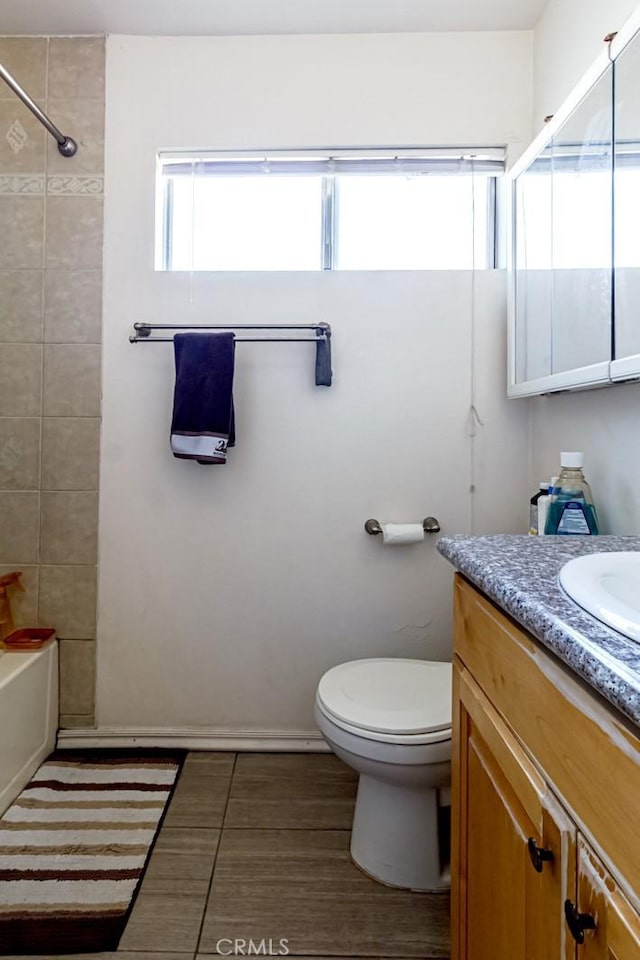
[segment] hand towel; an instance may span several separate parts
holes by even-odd
[[[232,390],[233,386],[235,337],[233,333],[179,333],[174,336],[174,347],[176,374],[173,414],[171,428],[171,449],[176,458],[196,460],[200,464],[224,464],[227,460],[227,449],[235,443],[234,419]]]
[[[318,340],[316,346],[315,385],[331,386],[332,382],[332,367],[330,331],[327,330],[323,338]]]

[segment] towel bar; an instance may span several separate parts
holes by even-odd
[[[236,325],[216,324],[191,325],[175,324],[155,324],[143,322],[137,322],[133,324],[135,333],[129,337],[130,343],[148,342],[173,342],[173,336],[152,336],[153,331],[189,331],[194,332],[215,330],[219,331],[254,330],[296,331],[301,330],[315,331],[315,336],[299,337],[290,336],[278,337],[243,336],[235,337],[235,342],[307,342],[316,344],[316,385],[330,386],[332,381],[331,360],[331,325],[324,322],[313,324],[240,324]]]
[[[331,328],[330,324],[323,322],[316,324],[283,324],[279,325],[263,324],[240,324],[236,325],[216,324],[201,325],[161,324],[152,324],[144,322],[136,322],[133,326],[136,333],[128,338],[131,343],[140,342],[144,340],[148,342],[172,342],[174,337],[151,337],[152,332],[156,330],[169,330],[198,332],[204,330],[234,331],[239,330],[311,330],[316,332],[316,336],[312,338],[292,338],[288,337],[280,338],[263,337],[253,338],[235,338],[241,340],[252,342],[281,342],[289,340],[296,342],[304,341],[315,342],[319,339],[326,339],[331,337]]]

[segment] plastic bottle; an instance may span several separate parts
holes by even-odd
[[[537,493],[532,496],[530,502],[530,520],[529,535],[538,535],[540,529],[538,521],[539,516],[538,505],[541,497],[547,495],[549,485],[548,481],[541,481],[539,485],[539,489]]]
[[[552,491],[558,480],[558,476],[553,476],[547,485],[547,489],[545,494],[539,498],[537,507],[538,511],[538,534],[544,536],[546,531],[545,530],[549,504],[551,500]]]
[[[597,535],[599,532],[597,516],[590,487],[585,478],[582,469],[584,455],[580,452],[561,452],[561,473],[553,489],[549,504],[545,528],[545,535]]]

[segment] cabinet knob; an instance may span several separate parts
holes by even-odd
[[[595,929],[596,926],[594,917],[590,914],[584,913],[579,913],[576,905],[570,899],[566,899],[564,904],[565,918],[570,931],[577,944],[584,944],[584,930]]]
[[[554,853],[549,849],[538,846],[534,838],[530,837],[527,843],[527,847],[531,862],[534,868],[538,873],[542,872],[544,862],[552,862],[554,859]]]

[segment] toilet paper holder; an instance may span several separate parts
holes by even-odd
[[[441,528],[438,520],[434,517],[431,516],[424,519],[422,523],[424,532],[431,534],[440,532]],[[381,523],[376,519],[369,519],[364,523],[364,528],[367,533],[371,535],[377,535],[383,533]]]

